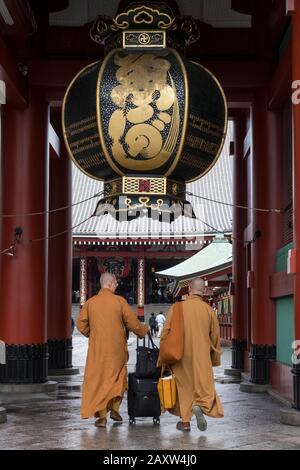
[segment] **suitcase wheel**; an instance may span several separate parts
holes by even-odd
[[[153,420],[153,424],[158,425],[160,424],[160,418],[158,417],[154,417]]]
[[[129,417],[129,424],[131,425],[135,425],[136,423],[136,421],[134,417]]]

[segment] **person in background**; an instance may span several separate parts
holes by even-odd
[[[166,319],[161,310],[160,312],[156,317],[156,319],[158,327],[158,332],[157,337],[160,338],[163,328],[164,324]]]
[[[139,322],[134,312],[123,297],[114,294],[117,286],[117,281],[114,274],[106,272],[101,275],[100,282],[101,288],[98,295],[92,297],[82,306],[77,322],[77,328],[83,335],[89,338],[89,343],[82,394],[81,415],[82,419],[94,417],[98,418],[94,424],[98,427],[106,428],[107,420],[107,415],[110,411],[110,418],[118,423],[123,422],[119,410],[124,392],[127,387],[127,369],[128,353],[126,329],[135,333],[138,337],[143,338],[149,330],[147,326]]]
[[[189,297],[182,302],[182,308],[184,324],[184,349],[182,358],[172,366],[176,382],[178,394],[177,401],[174,408],[170,412],[181,418],[176,427],[181,431],[190,431],[190,421],[194,413],[197,420],[198,430],[205,431],[208,426],[204,415],[221,419],[224,415],[223,407],[215,390],[213,368],[220,365],[220,357],[222,353],[220,349],[220,334],[218,321],[214,310],[202,300],[205,284],[202,278],[196,278],[189,284]],[[161,337],[162,338],[170,332],[173,306],[169,310]]]
[[[73,336],[75,326],[75,322],[73,317],[71,317],[71,333]]]
[[[152,336],[156,336],[158,326],[157,321],[153,312],[152,311],[149,321],[150,332]]]

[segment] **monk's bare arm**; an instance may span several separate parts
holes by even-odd
[[[76,324],[77,328],[84,336],[89,337],[90,329],[88,315],[88,302],[86,302],[81,309],[78,319]]]
[[[211,321],[211,327],[210,336],[212,349],[211,354],[212,365],[217,366],[221,365],[221,357],[222,353],[220,345],[220,332],[219,323],[216,316],[215,312],[209,307],[210,311]]]
[[[143,324],[139,322],[134,312],[126,301],[125,299],[121,299],[122,305],[122,315],[123,321],[127,329],[137,335],[138,337],[143,338],[146,334],[148,330],[148,326]]]

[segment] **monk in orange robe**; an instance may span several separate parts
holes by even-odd
[[[189,288],[189,297],[182,302],[182,307],[184,323],[184,348],[183,357],[172,368],[175,378],[177,389],[177,401],[174,408],[170,412],[182,418],[177,424],[177,430],[190,431],[190,421],[194,413],[197,420],[197,426],[202,431],[206,431],[207,423],[204,415],[216,418],[224,417],[223,407],[215,390],[213,370],[212,366],[220,366],[220,357],[222,353],[220,349],[220,336],[218,320],[214,311],[201,297],[204,289],[204,282],[200,277],[191,281]],[[170,330],[173,306],[168,313],[162,334],[162,339]]]
[[[141,338],[145,336],[148,330],[147,326],[139,322],[134,312],[123,297],[114,294],[117,286],[116,277],[110,273],[103,273],[100,279],[101,289],[98,294],[89,299],[81,309],[77,322],[77,328],[83,335],[89,338],[89,344],[84,377],[81,412],[82,418],[98,417],[95,423],[96,427],[105,427],[107,422],[107,415],[110,410],[110,418],[118,422],[122,422],[119,410],[123,395],[127,387],[127,368],[128,354],[126,328]]]

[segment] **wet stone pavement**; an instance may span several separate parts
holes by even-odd
[[[193,418],[190,433],[183,433],[175,429],[177,418],[167,413],[161,416],[161,425],[154,425],[151,418],[137,418],[135,426],[129,425],[126,395],[123,401],[121,411],[124,421],[121,425],[109,421],[106,429],[99,429],[93,425],[94,419],[84,420],[80,419],[80,407],[81,389],[87,345],[87,340],[75,330],[73,340],[73,364],[80,367],[80,375],[65,377],[50,377],[59,383],[59,392],[44,394],[36,394],[29,396],[8,396],[4,394],[0,397],[0,405],[5,406],[7,411],[7,422],[0,425],[0,449],[37,449],[134,450],[138,449],[153,450],[252,449],[263,449],[267,450],[280,449],[300,450],[300,428],[279,424],[279,410],[283,406],[268,394],[250,394],[239,391],[238,383],[224,383],[223,368],[230,366],[230,349],[224,350],[222,367],[215,368],[216,386],[225,410],[225,418],[220,420],[208,419],[208,430],[203,433],[198,430]],[[129,341],[130,356],[128,369],[132,372],[135,362],[135,353],[136,341],[134,336],[130,336]]]

